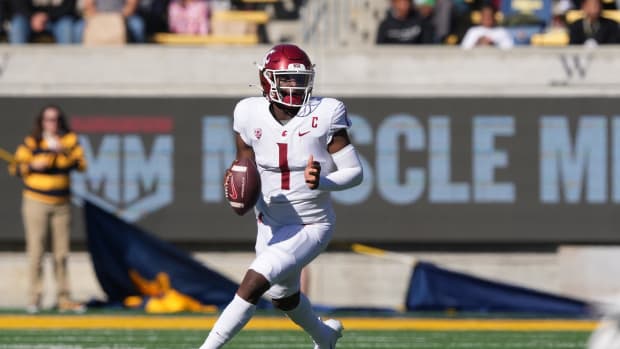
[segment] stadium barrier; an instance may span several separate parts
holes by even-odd
[[[351,50],[307,48],[317,65],[316,93],[344,98],[354,123],[352,137],[364,157],[367,179],[363,186],[337,199],[339,216],[337,243],[368,242],[463,244],[505,244],[618,243],[613,213],[620,198],[620,154],[618,106],[620,50],[616,48],[518,49],[508,52],[485,50],[465,52],[452,48],[395,48]],[[48,46],[15,47],[1,46],[0,51],[0,105],[6,126],[0,129],[1,147],[12,151],[30,128],[33,116],[43,104],[52,101],[65,107],[84,145],[89,148],[92,173],[100,171],[103,177],[76,176],[74,191],[173,242],[202,242],[206,246],[230,243],[252,243],[254,227],[251,218],[237,219],[223,203],[219,176],[231,159],[230,126],[233,104],[241,97],[260,94],[254,85],[258,76],[252,62],[260,62],[267,47],[232,48],[228,47],[195,48],[150,46],[121,48],[64,48]],[[507,277],[536,288],[576,296],[601,296],[594,289],[570,294],[555,253],[536,255],[520,254],[512,272],[504,262],[506,255],[473,257],[472,270],[501,279]],[[23,236],[19,215],[20,182],[0,172],[4,197],[0,209],[5,227],[0,246],[22,244]],[[373,290],[353,301],[366,304],[385,304],[406,285]],[[325,278],[334,261],[344,257],[337,254],[316,262],[316,278]],[[367,262],[355,258],[339,272],[369,270]],[[84,242],[83,223],[77,218],[73,242]],[[337,303],[350,300],[349,294],[332,297]],[[442,254],[429,256],[449,263],[451,257]],[[388,266],[374,263],[376,276]],[[388,230],[375,217],[394,223]],[[342,280],[342,290],[355,283],[351,280]],[[473,256],[458,258],[457,268]],[[319,298],[328,296],[317,285]]]

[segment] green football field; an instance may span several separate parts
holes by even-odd
[[[459,348],[474,349],[497,348],[529,348],[533,349],[558,348],[585,348],[588,337],[598,323],[592,319],[514,318],[509,316],[428,314],[424,313],[404,313],[399,315],[377,316],[353,316],[349,314],[336,314],[345,326],[344,336],[338,343],[338,349],[367,349],[371,348],[392,349]],[[154,348],[152,349],[199,348],[217,318],[212,314],[191,314],[151,315],[140,312],[89,312],[81,315],[46,312],[36,315],[28,315],[22,312],[0,311],[0,349],[79,349],[83,348],[114,349]],[[266,312],[254,317],[242,332],[227,345],[226,349],[278,349],[313,348],[311,339],[282,314]]]
[[[467,331],[365,331],[348,331],[338,344],[338,349],[364,349],[368,348],[395,349],[458,348],[476,349],[493,348],[528,348],[533,349],[556,348],[585,348],[589,332],[563,332]],[[187,330],[0,330],[0,348],[10,349],[45,348],[59,349],[100,348],[128,349],[147,348],[159,349],[174,348],[198,348],[204,339],[207,331]],[[301,331],[265,331],[247,330],[237,336],[226,348],[235,349],[278,349],[313,348],[310,339]]]

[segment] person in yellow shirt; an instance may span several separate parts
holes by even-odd
[[[11,174],[22,177],[24,185],[22,210],[26,239],[26,248],[29,262],[30,282],[30,298],[26,311],[34,313],[41,309],[41,298],[43,289],[42,270],[42,262],[48,230],[51,230],[54,267],[57,287],[58,311],[82,311],[84,306],[70,300],[67,270],[67,261],[69,249],[71,221],[70,186],[70,173],[75,170],[83,171],[87,168],[83,150],[79,144],[77,135],[70,131],[64,114],[58,106],[48,105],[43,108],[36,119],[32,132],[17,149],[14,160],[9,167]]]

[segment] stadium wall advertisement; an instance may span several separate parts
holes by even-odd
[[[344,98],[353,124],[350,134],[362,157],[366,179],[360,187],[333,194],[338,216],[336,242],[513,243],[620,242],[618,206],[620,202],[620,100],[607,98],[361,98]],[[87,198],[97,205],[143,227],[168,241],[211,243],[252,243],[255,237],[254,221],[251,213],[241,218],[235,215],[224,200],[221,176],[233,159],[232,112],[236,98],[78,98],[0,98],[0,108],[5,117],[0,133],[0,146],[12,152],[30,129],[35,115],[44,104],[52,102],[64,108],[74,130],[78,132],[89,162],[88,172],[72,176],[76,207],[74,241],[83,241],[85,236],[79,206],[81,198]],[[4,222],[0,242],[23,241],[20,213],[20,181],[1,171],[0,219]]]

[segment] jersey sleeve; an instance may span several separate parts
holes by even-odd
[[[348,117],[346,107],[340,100],[338,102],[334,111],[331,122],[330,127],[328,134],[327,143],[329,144],[332,139],[334,134],[343,129],[347,129],[352,125]]]
[[[18,147],[14,156],[14,161],[9,164],[9,174],[20,177],[26,177],[30,172],[30,164],[33,158],[33,152],[32,148],[35,143],[34,139],[27,137],[23,144]]]
[[[247,135],[248,111],[247,104],[243,100],[236,104],[233,115],[233,130],[238,133],[244,142],[249,146],[251,146],[251,138]]]
[[[61,168],[67,168],[75,169],[81,172],[86,171],[87,165],[83,149],[80,145],[77,134],[73,133],[69,133],[63,137],[63,146],[65,147],[64,151],[58,154],[56,158],[56,165]]]

